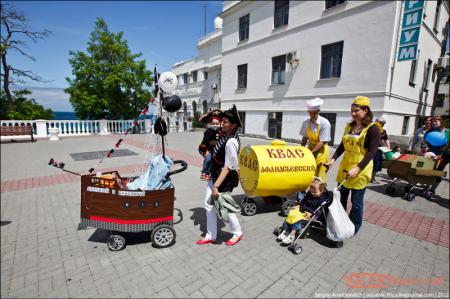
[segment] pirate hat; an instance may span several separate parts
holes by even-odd
[[[237,109],[235,105],[233,105],[233,107],[227,110],[226,110],[222,113],[222,117],[227,117],[230,121],[231,122],[237,124],[238,127],[242,127],[242,123]]]
[[[220,121],[221,121],[222,115],[222,111],[218,109],[213,109],[215,110],[211,110],[204,114],[199,118],[199,121],[203,123],[208,123],[212,121],[212,119],[216,119]]]

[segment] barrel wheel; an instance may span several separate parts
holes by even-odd
[[[157,248],[165,248],[170,246],[174,244],[175,242],[176,235],[175,231],[172,227],[172,226],[165,224],[163,224],[158,226],[152,231],[151,236],[151,241],[153,246]]]
[[[116,234],[113,234],[109,236],[107,240],[107,245],[110,251],[119,251],[125,248],[126,242],[124,237],[120,235]]]
[[[251,198],[247,198],[244,200],[243,207],[243,214],[247,216],[252,216],[256,214],[258,209],[257,205],[255,200]]]
[[[298,203],[292,200],[285,200],[282,205],[281,210],[281,212],[283,216],[287,216],[289,212],[289,208],[290,208],[296,205]]]

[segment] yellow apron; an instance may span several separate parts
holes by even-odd
[[[327,162],[328,160],[329,155],[329,151],[328,144],[324,144],[323,148],[316,152],[314,154],[316,162],[316,167],[315,176],[321,177],[322,181],[326,183],[326,168],[323,164]],[[316,145],[316,144],[320,142],[320,124],[318,124],[318,126],[317,133],[314,133],[311,128],[311,122],[308,126],[307,130],[307,134],[309,143],[309,149],[312,150]]]
[[[368,130],[373,124],[370,124],[361,131],[360,135],[353,135],[349,134],[351,128],[348,123],[342,138],[342,142],[345,148],[343,159],[340,164],[336,180],[340,184],[346,177],[348,172],[360,162],[367,151],[364,147],[365,138]],[[373,165],[373,160],[371,160],[360,172],[357,176],[346,181],[343,186],[347,188],[359,190],[365,188],[370,181],[372,175]]]
[[[288,215],[285,220],[288,224],[293,224],[301,220],[310,218],[308,217],[308,212],[301,212],[298,206],[295,208],[289,211]]]

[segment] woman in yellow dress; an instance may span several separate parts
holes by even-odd
[[[372,124],[373,114],[370,108],[370,102],[369,98],[361,96],[357,96],[352,103],[351,110],[352,122],[348,123],[346,127],[340,144],[336,150],[331,160],[324,165],[331,167],[336,160],[343,152],[344,156],[340,164],[336,180],[340,185],[346,178],[347,180],[340,189],[342,206],[346,209],[348,197],[351,191],[351,198],[352,206],[349,217],[355,226],[355,235],[362,225],[363,217],[363,200],[366,188],[371,179],[373,167],[373,158],[376,153],[380,140],[380,132],[376,126]]]

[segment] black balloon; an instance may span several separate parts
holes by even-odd
[[[182,102],[180,98],[176,95],[171,95],[173,96],[170,96],[163,98],[163,104],[162,104],[165,111],[170,112],[174,112],[178,111],[181,107],[182,106]]]

